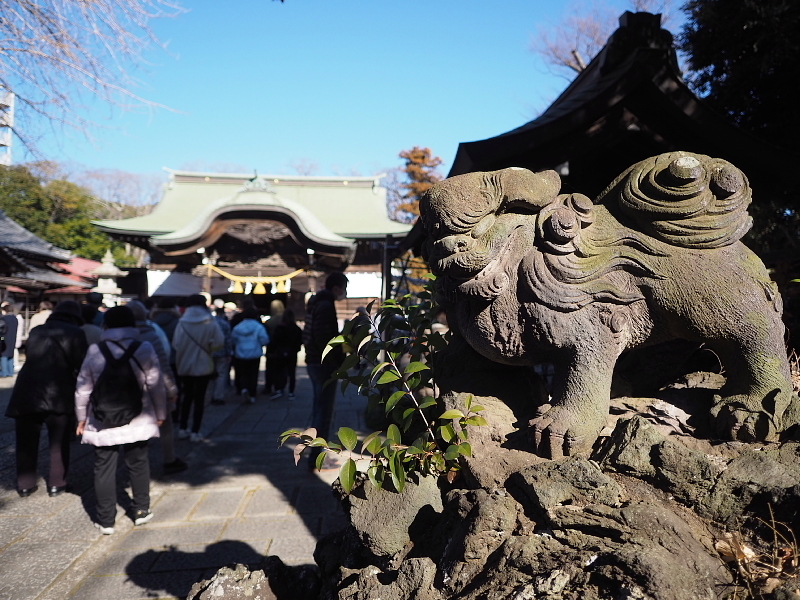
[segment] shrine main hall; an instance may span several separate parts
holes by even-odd
[[[168,170],[169,178],[162,198],[150,214],[129,219],[97,221],[93,224],[113,238],[147,250],[151,259],[145,269],[132,270],[124,291],[141,296],[184,296],[206,290],[216,297],[237,301],[250,294],[260,307],[277,297],[302,315],[305,295],[322,287],[326,273],[344,270],[350,279],[347,310],[365,300],[381,297],[384,284],[382,274],[388,264],[387,251],[392,239],[403,237],[411,227],[388,219],[385,188],[380,185],[381,175],[370,177],[287,176],[195,172]]]

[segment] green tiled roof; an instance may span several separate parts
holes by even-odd
[[[114,233],[155,237],[154,242],[203,234],[198,229],[208,225],[208,217],[220,208],[245,204],[268,206],[277,205],[294,213],[304,221],[304,227],[312,234],[332,241],[336,238],[378,238],[388,234],[405,235],[412,226],[391,221],[386,214],[386,190],[380,186],[380,177],[356,177],[260,176],[253,182],[253,175],[170,171],[170,179],[161,201],[149,215],[127,219],[93,222],[102,229]],[[245,192],[244,185],[253,188]]]

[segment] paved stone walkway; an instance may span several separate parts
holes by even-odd
[[[37,494],[21,499],[15,492],[14,421],[3,416],[15,378],[0,379],[0,600],[90,599],[123,600],[185,597],[194,582],[212,575],[219,567],[236,562],[257,563],[264,554],[275,554],[288,564],[313,564],[313,550],[318,537],[341,526],[344,517],[329,488],[337,473],[310,473],[303,463],[296,468],[289,448],[277,449],[277,435],[286,429],[306,426],[311,411],[311,386],[303,367],[298,368],[297,398],[268,401],[262,396],[252,406],[230,395],[225,406],[207,405],[204,420],[205,442],[177,441],[177,453],[190,463],[187,472],[164,477],[159,442],[151,441],[151,506],[155,516],[150,523],[136,528],[120,507],[113,536],[103,536],[93,527],[92,448],[73,442],[70,478],[73,491],[52,499],[47,496],[41,476]],[[362,430],[364,399],[352,391],[338,396],[334,430],[343,424]],[[47,474],[46,436],[42,434],[39,474]],[[119,503],[126,507],[131,491],[119,484]]]

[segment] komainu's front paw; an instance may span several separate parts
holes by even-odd
[[[580,411],[570,410],[562,406],[553,406],[545,405],[540,408],[538,416],[530,421],[531,431],[537,454],[542,457],[556,459],[577,454],[589,453],[601,428],[597,423],[595,410],[589,419]]]

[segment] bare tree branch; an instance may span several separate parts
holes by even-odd
[[[540,26],[530,46],[531,51],[541,56],[553,73],[572,79],[576,73],[580,73],[605,45],[609,37],[617,27],[619,12],[605,4],[595,3],[588,5],[574,2],[568,6],[566,15],[560,23]],[[662,14],[662,27],[668,28],[677,9],[674,0],[630,0],[630,10],[636,12],[649,12]]]
[[[94,124],[81,114],[84,100],[94,97],[125,108],[140,106],[152,108],[163,106],[143,98],[132,91],[140,83],[131,74],[134,69],[147,65],[145,55],[152,48],[165,48],[150,28],[150,19],[176,16],[185,11],[173,0],[0,0],[0,87],[15,94],[17,101],[17,113],[13,130],[17,137],[34,156],[38,156],[37,140],[43,129],[41,122],[73,128],[86,133]]]

